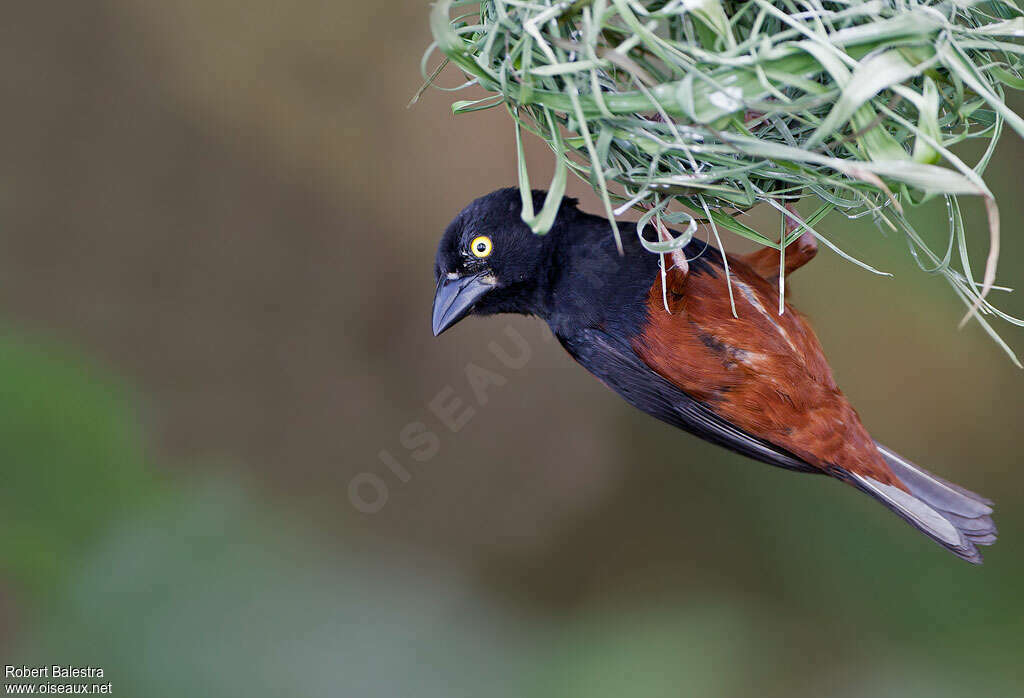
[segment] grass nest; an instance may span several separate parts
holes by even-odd
[[[982,176],[1006,125],[1024,137],[1024,120],[1005,104],[1005,90],[1023,88],[1024,14],[1013,1],[815,0],[583,0],[556,2],[549,0],[438,0],[430,17],[435,42],[422,61],[428,86],[450,62],[468,78],[458,89],[476,85],[493,94],[452,104],[456,114],[503,106],[514,119],[524,220],[539,234],[551,227],[570,172],[589,182],[601,197],[617,240],[616,216],[634,207],[643,211],[637,230],[648,250],[663,255],[687,244],[701,224],[720,242],[720,229],[783,251],[806,231],[843,257],[871,271],[881,273],[839,249],[814,227],[833,210],[852,218],[870,216],[880,227],[904,234],[920,267],[946,278],[980,324],[1016,362],[1016,358],[985,318],[993,315],[1024,326],[989,303],[999,251],[999,212]],[[991,244],[981,281],[972,275],[959,196],[980,196],[985,200]],[[522,144],[523,130],[544,139],[554,152],[555,166],[544,207],[534,211]],[[907,209],[944,196],[949,214],[949,238],[940,246],[929,245],[907,220]],[[739,215],[761,202],[778,210],[784,222],[778,241],[744,224]],[[981,141],[977,162],[968,163],[954,152],[965,141]],[[793,204],[813,197],[818,201],[814,211],[801,215]],[[446,57],[428,76],[427,65],[435,48]],[[647,225],[659,231],[654,242],[645,238]],[[668,233],[667,224],[682,228],[682,234]]]

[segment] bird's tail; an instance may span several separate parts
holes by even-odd
[[[982,563],[982,557],[976,546],[994,544],[998,532],[992,519],[992,501],[929,473],[881,444],[876,444],[880,453],[893,473],[906,487],[910,494],[893,485],[886,485],[871,478],[850,473],[849,480],[858,488],[880,501],[902,518],[962,559],[975,564]]]

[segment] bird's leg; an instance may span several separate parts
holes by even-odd
[[[670,254],[674,269],[678,269],[684,278],[688,272],[688,262],[682,248],[672,251]],[[665,241],[671,241],[672,237],[663,222],[658,218],[656,218],[655,225],[658,231],[660,240]]]
[[[786,248],[784,263],[784,275],[788,275],[814,258],[817,253],[817,243],[811,230],[806,230],[795,242]],[[762,277],[778,286],[781,253],[777,249],[765,247],[755,252],[741,257],[743,261]],[[797,222],[786,215],[784,225],[785,237],[789,237],[798,227]],[[786,204],[786,209],[792,213],[796,213],[791,204]]]
[[[681,287],[688,274],[689,266],[684,251],[681,247],[668,254],[671,261],[671,267],[664,254],[660,254],[660,271],[662,295],[662,302],[665,309],[670,315],[674,313],[674,306],[678,301],[681,295],[678,291]],[[658,232],[659,241],[667,242],[673,239],[660,217],[655,217],[655,227]],[[677,289],[671,292],[672,302],[670,302],[670,289]]]

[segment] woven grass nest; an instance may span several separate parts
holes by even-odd
[[[825,245],[859,266],[881,273],[839,249],[813,227],[834,209],[852,218],[870,216],[878,226],[904,234],[920,267],[946,278],[987,332],[1017,361],[985,318],[993,316],[1024,326],[989,303],[999,251],[999,209],[982,176],[1006,125],[1024,137],[1024,120],[1005,104],[1005,88],[1024,89],[1024,13],[1013,1],[813,0],[583,0],[556,2],[549,0],[438,0],[430,16],[435,43],[424,57],[424,72],[430,85],[449,61],[467,76],[463,87],[478,85],[492,95],[452,104],[456,114],[503,106],[514,120],[525,221],[539,234],[550,228],[571,172],[590,183],[602,198],[616,238],[615,218],[632,207],[644,211],[637,229],[648,250],[664,254],[686,245],[701,224],[719,240],[725,229],[762,245],[784,249],[808,229]],[[991,243],[981,281],[972,276],[958,196],[984,197]],[[522,145],[523,130],[537,135],[551,146],[556,164],[544,207],[534,211]],[[908,208],[944,196],[949,213],[949,238],[936,248],[925,242],[907,219]],[[740,214],[760,203],[776,208],[785,223],[778,241],[742,223]],[[985,147],[977,162],[964,162],[957,144],[979,139]],[[429,76],[426,67],[435,47],[446,56]],[[802,216],[793,204],[816,198],[814,211]],[[643,231],[651,224],[660,232],[652,242]],[[667,224],[684,232],[667,236]]]

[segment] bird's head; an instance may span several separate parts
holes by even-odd
[[[447,228],[439,244],[435,261],[436,291],[434,299],[432,325],[435,337],[469,314],[491,314],[505,312],[531,312],[531,303],[548,267],[552,235],[535,235],[521,219],[521,197],[518,189],[510,188],[496,191],[475,200],[463,209]],[[544,192],[534,192],[535,208],[543,203]],[[572,200],[566,200],[572,206],[576,203]]]

